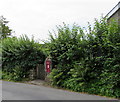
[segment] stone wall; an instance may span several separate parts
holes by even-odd
[[[29,78],[32,80],[36,79],[45,80],[46,75],[45,70],[45,68],[43,64],[38,64],[35,69],[31,69],[29,73]]]

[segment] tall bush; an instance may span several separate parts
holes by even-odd
[[[75,59],[77,61],[81,59],[79,58],[82,58],[84,52],[82,48],[80,47],[84,46],[84,42],[85,36],[83,30],[79,26],[74,24],[70,29],[69,25],[64,24],[62,28],[62,26],[58,26],[57,29],[58,32],[57,33],[55,38],[54,35],[50,34],[50,44],[49,46],[50,54],[52,57],[52,58],[54,65],[58,65],[59,63],[59,65],[70,64],[71,64],[71,66]]]
[[[58,33],[56,38],[55,38],[51,35],[50,49],[50,53],[52,57],[57,69],[55,69],[51,72],[50,76],[51,78],[52,84],[62,87],[70,89],[75,91],[92,93],[93,94],[99,94],[101,95],[113,97],[120,98],[120,90],[119,86],[120,82],[120,27],[116,21],[112,21],[111,23],[107,23],[107,20],[103,18],[99,20],[95,20],[93,27],[91,27],[90,23],[88,26],[88,31],[86,32],[78,26],[73,26],[71,30],[69,26],[64,25],[63,27],[58,27]]]
[[[43,52],[40,44],[35,42],[33,39],[31,41],[27,36],[23,36],[19,38],[7,38],[2,41],[2,68],[4,72],[15,73],[13,72],[18,72],[18,75],[22,78],[23,77],[28,77],[28,73],[30,69],[32,69],[36,68],[37,64],[42,63],[43,65],[45,58],[45,54]],[[19,73],[19,71],[20,71],[22,72]]]

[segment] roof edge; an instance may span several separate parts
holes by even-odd
[[[105,18],[108,17],[108,18],[112,16],[120,7],[120,2],[118,2],[118,4],[106,15]]]

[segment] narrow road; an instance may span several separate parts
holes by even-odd
[[[65,91],[60,89],[56,89],[42,86],[33,85],[21,83],[17,83],[13,82],[2,81],[2,100],[112,100],[104,97],[92,95],[84,94],[82,94],[74,92]]]

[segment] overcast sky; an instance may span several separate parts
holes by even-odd
[[[3,15],[9,22],[10,20],[9,25],[12,30],[15,31],[15,35],[18,36],[23,34],[27,34],[30,38],[32,35],[36,38],[34,39],[41,39],[45,40],[47,39],[49,34],[47,30],[51,31],[56,29],[56,25],[62,25],[63,21],[64,22],[71,25],[75,22],[76,23],[83,27],[87,25],[87,22],[91,22],[91,24],[94,20],[94,18],[98,18],[99,19],[101,15],[105,16],[119,1],[120,0],[0,0],[0,15]]]

